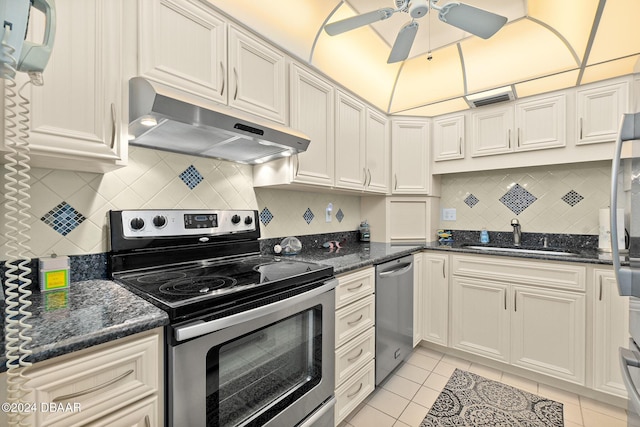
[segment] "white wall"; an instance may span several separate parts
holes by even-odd
[[[107,174],[97,174],[47,169],[33,169],[30,194],[30,257],[48,256],[54,252],[60,255],[75,255],[106,252],[107,248],[106,213],[111,209],[167,208],[256,209],[261,211],[266,207],[274,217],[266,226],[261,224],[262,237],[266,238],[356,230],[360,219],[359,196],[330,196],[325,194],[263,189],[254,191],[252,184],[252,166],[152,150],[130,146],[128,166]],[[192,165],[203,178],[192,190],[179,176]],[[0,221],[0,259],[6,259],[7,245],[5,221]],[[49,212],[56,209],[61,210],[61,225],[51,225],[46,222],[51,219]],[[324,210],[330,201],[334,206],[334,217],[332,223],[325,223]],[[308,207],[313,212],[314,218],[308,225],[303,216]],[[340,208],[344,214],[343,222],[336,221],[335,216]],[[71,207],[81,216],[70,218]],[[80,222],[75,228],[63,228],[74,222]],[[4,186],[4,170],[0,180]]]
[[[510,220],[517,217],[524,232],[580,234],[598,234],[598,209],[609,207],[611,163],[607,161],[597,162],[466,173],[442,175],[440,208],[455,208],[457,216],[456,221],[444,221],[440,218],[439,227],[444,229],[477,230],[485,227],[489,230],[500,231],[511,231]],[[537,198],[530,206],[517,215],[500,201],[501,197],[511,189],[517,183]],[[561,199],[572,190],[583,198],[573,206]],[[472,194],[480,201],[471,207],[464,201]]]

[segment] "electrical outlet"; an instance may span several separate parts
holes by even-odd
[[[442,211],[442,220],[445,221],[455,221],[456,219],[456,209],[454,208],[443,208]]]

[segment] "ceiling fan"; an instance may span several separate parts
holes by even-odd
[[[506,17],[459,2],[451,2],[441,7],[437,5],[438,0],[395,0],[396,8],[384,8],[351,17],[325,25],[324,29],[329,35],[333,36],[379,21],[388,19],[396,12],[408,12],[412,20],[401,28],[397,36],[389,56],[387,63],[393,63],[405,60],[409,54],[419,26],[416,20],[428,14],[430,8],[439,12],[438,16],[441,21],[480,37],[486,39],[495,34],[507,21]]]

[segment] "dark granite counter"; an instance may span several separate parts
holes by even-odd
[[[32,303],[30,310],[32,316],[28,323],[33,326],[30,335],[33,340],[28,348],[34,352],[27,360],[37,362],[121,338],[168,324],[169,322],[167,314],[146,301],[138,297],[112,281],[99,279],[72,283],[67,291],[59,291],[46,293],[34,292],[30,299]],[[4,334],[3,332],[0,359],[0,372],[6,371],[6,357],[4,351]],[[1,331],[4,331],[4,319]]]

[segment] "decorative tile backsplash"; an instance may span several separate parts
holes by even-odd
[[[439,227],[444,229],[479,230],[486,227],[488,230],[511,231],[510,220],[517,217],[524,232],[580,234],[598,234],[598,210],[609,206],[611,164],[607,161],[597,162],[503,170],[442,175],[440,208],[456,208],[456,221],[439,221]]]
[[[111,209],[150,209],[173,208],[198,209],[256,209],[260,211],[261,233],[263,238],[268,238],[356,230],[360,220],[360,198],[353,196],[330,197],[324,194],[253,188],[253,171],[251,166],[130,146],[128,166],[106,174],[98,174],[37,168],[31,170],[30,211],[30,256],[34,258],[52,254],[67,255],[98,254],[107,251],[107,211]],[[329,202],[341,208],[348,220],[325,223],[324,215],[316,217],[309,225],[303,218],[304,211],[323,212]],[[0,221],[0,259],[5,259],[6,249],[4,221]],[[0,184],[4,186],[4,171],[0,175]],[[4,215],[4,205],[0,202],[0,215]]]

